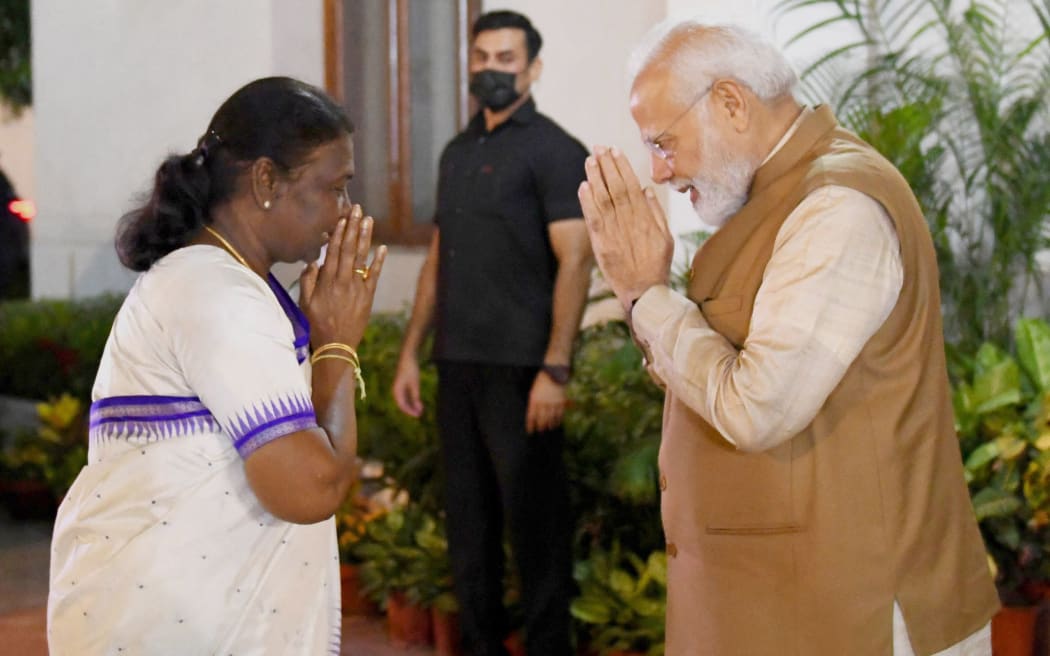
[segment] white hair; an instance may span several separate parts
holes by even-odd
[[[651,29],[634,50],[628,62],[628,85],[632,88],[639,74],[653,66],[667,66],[679,84],[673,85],[679,101],[685,103],[694,99],[695,95],[719,79],[732,79],[747,87],[763,102],[769,102],[792,93],[798,82],[798,76],[782,52],[768,40],[747,28],[731,24],[704,23],[696,18],[683,21],[668,20]]]

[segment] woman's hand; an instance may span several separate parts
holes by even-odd
[[[349,219],[341,219],[328,243],[324,264],[311,263],[303,272],[300,279],[300,305],[311,326],[311,340],[314,346],[332,342],[341,342],[356,348],[362,338],[370,316],[377,285],[387,253],[386,246],[379,246],[370,265],[369,258],[374,220],[370,217],[363,217],[360,205],[354,205]]]

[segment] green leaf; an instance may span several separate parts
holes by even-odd
[[[1024,454],[1028,445],[1026,441],[1010,434],[1006,434],[996,438],[996,442],[999,448],[1000,458],[1008,461],[1015,460]]]
[[[585,623],[603,625],[608,624],[612,618],[612,610],[606,602],[595,598],[587,598],[581,597],[573,600],[570,605],[570,613],[577,619]]]
[[[630,600],[629,605],[638,615],[645,617],[663,617],[665,610],[665,604],[662,599],[660,600],[641,597]]]
[[[657,476],[657,458],[659,448],[657,444],[644,444],[638,448],[624,455],[615,463],[610,479],[611,490],[615,496],[631,504],[640,505],[654,503],[658,497]]]
[[[622,597],[626,598],[634,594],[635,583],[633,578],[624,570],[617,568],[611,572],[609,579],[609,584],[613,591],[614,591]]]
[[[647,566],[648,572],[652,579],[666,588],[667,582],[667,565],[666,554],[663,552],[655,552],[649,555]]]
[[[353,550],[356,556],[362,559],[370,560],[382,558],[386,553],[386,549],[382,546],[378,544],[364,543],[359,543],[354,546]]]
[[[978,521],[996,517],[1005,517],[1013,514],[1022,507],[1022,501],[1015,496],[999,489],[990,487],[981,490],[973,496],[972,502]]]
[[[447,551],[447,541],[440,536],[430,532],[422,530],[416,532],[415,539],[418,545],[423,548],[430,551],[439,552]]]
[[[593,574],[593,568],[591,562],[588,560],[581,560],[575,562],[573,566],[573,579],[578,583],[582,583],[592,578]]]
[[[1000,455],[1000,445],[995,441],[991,441],[983,444],[974,450],[967,459],[965,463],[965,468],[967,472],[975,472],[994,460]]]
[[[976,412],[980,414],[986,414],[998,409],[1018,404],[1022,401],[1020,370],[1016,362],[1008,357],[986,367],[976,377],[974,383],[974,396],[977,403]]]
[[[440,594],[432,601],[432,607],[446,614],[457,612],[459,608],[458,602],[455,596],[452,592],[448,591]]]
[[[996,517],[988,519],[985,524],[996,542],[1012,550],[1018,549],[1021,543],[1021,537],[1017,522],[1014,517]]]
[[[984,372],[1008,360],[1010,355],[991,342],[985,342],[979,348],[974,359],[975,369],[975,373],[979,375]]]
[[[390,511],[385,517],[384,523],[386,528],[388,528],[391,532],[395,533],[401,530],[405,523],[405,517],[403,513],[398,511]]]
[[[1015,331],[1015,339],[1019,360],[1025,372],[1041,391],[1050,391],[1050,325],[1040,319],[1020,319],[1017,323]]]
[[[957,432],[961,435],[972,435],[976,430],[978,423],[978,416],[976,412],[976,404],[972,388],[964,381],[957,386],[952,397],[956,428]]]

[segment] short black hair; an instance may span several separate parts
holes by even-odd
[[[536,58],[542,46],[542,37],[526,16],[519,13],[507,10],[500,10],[483,13],[475,22],[472,29],[472,36],[476,38],[480,32],[507,28],[520,29],[524,32],[526,43],[528,58],[530,62]]]

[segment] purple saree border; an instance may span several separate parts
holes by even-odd
[[[135,406],[159,404],[172,403],[196,403],[200,404],[200,399],[196,396],[188,396],[138,395],[132,396],[119,396],[107,397],[91,403],[91,409],[102,408],[114,406]]]
[[[272,273],[267,276],[267,282],[292,325],[294,337],[293,345],[299,365],[309,357],[310,325],[306,316]]]
[[[311,398],[301,395],[293,395],[280,398],[255,406],[249,411],[240,413],[225,429],[234,439],[234,446],[243,458],[267,443],[290,433],[317,427],[316,417]]]
[[[140,440],[148,442],[204,432],[224,432],[231,437],[234,447],[243,458],[269,442],[294,432],[318,427],[311,399],[301,394],[294,394],[256,404],[240,413],[229,425],[223,426],[198,397],[155,396],[149,395],[107,397],[92,403],[89,414],[89,438],[97,442],[120,438]]]
[[[185,397],[149,395],[107,397],[92,403],[89,413],[89,438],[96,442],[119,438],[142,439],[148,442],[212,430],[221,430],[220,424],[197,397]]]
[[[283,418],[259,427],[250,434],[242,438],[235,443],[235,447],[242,458],[246,458],[252,453],[261,447],[275,440],[297,431],[306,430],[317,427],[315,415],[311,412],[296,416]]]
[[[195,411],[161,416],[122,416],[95,418],[90,420],[90,427],[93,427],[109,423],[125,421],[150,422],[175,421],[187,419],[194,417],[211,417],[211,412],[205,409]]]

